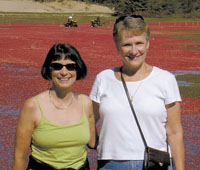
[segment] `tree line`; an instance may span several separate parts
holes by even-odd
[[[73,0],[76,1],[87,2],[99,4],[108,6],[114,9],[115,13],[114,12],[115,15],[126,14],[141,14],[146,17],[166,17],[171,16],[175,17],[194,18],[200,18],[200,4],[199,0]],[[37,1],[43,1],[41,2],[48,1],[57,1],[55,0],[34,0]],[[56,0],[59,1],[64,1],[62,0]]]
[[[190,18],[195,17],[200,18],[200,4],[199,0],[77,0],[75,1],[79,1],[90,2],[100,4],[109,5],[113,7],[116,13],[116,15],[123,14],[141,14],[147,17],[164,17],[169,16],[186,17]]]

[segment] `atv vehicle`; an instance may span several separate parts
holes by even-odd
[[[63,25],[66,27],[78,27],[77,22],[78,21],[72,20],[70,21],[69,21],[65,24]]]
[[[102,24],[100,20],[100,19],[99,15],[95,20],[91,20],[91,27],[97,27],[102,26]]]

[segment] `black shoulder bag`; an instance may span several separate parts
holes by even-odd
[[[135,112],[132,104],[131,101],[129,94],[128,89],[122,75],[122,66],[120,69],[121,74],[121,78],[124,88],[125,91],[134,117],[140,133],[144,144],[145,146],[144,157],[143,170],[167,170],[169,165],[170,165],[170,157],[168,151],[168,144],[167,147],[167,152],[152,148],[148,146],[141,128]]]

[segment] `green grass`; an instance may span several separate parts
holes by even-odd
[[[0,15],[0,23],[23,23],[21,24],[29,23],[33,23],[52,24],[61,24],[65,23],[69,15],[71,15],[71,13],[38,13],[12,12],[1,12]],[[91,20],[97,17],[98,15],[101,16],[102,21],[107,22],[114,22],[116,18],[116,16],[112,16],[112,14],[108,13],[74,13],[74,18],[78,20],[81,24],[87,23]],[[179,18],[175,18],[171,17],[173,18],[146,18],[144,19],[148,22],[200,22],[200,19],[189,19]]]
[[[167,32],[175,33],[169,36],[172,38],[181,39],[184,39],[196,41],[200,42],[200,29],[182,29],[178,30],[177,29],[173,30],[164,30]]]
[[[185,81],[189,83],[193,83],[192,84],[191,86],[179,86],[180,90],[181,96],[190,97],[200,98],[200,74],[187,74],[183,75],[180,75],[176,76],[176,79],[179,81]]]
[[[188,18],[182,18],[174,17],[166,18],[168,17],[164,18],[146,18],[144,19],[148,22],[178,22],[176,23],[181,22],[200,22],[200,18],[190,18],[192,19]]]
[[[43,24],[64,24],[67,20],[68,16],[72,15],[70,14],[72,13],[0,13],[0,23],[3,24],[13,23],[24,24],[34,23]],[[74,15],[74,19],[78,20],[78,23],[82,24],[86,23],[90,23],[90,20],[95,19],[98,15],[101,16],[102,21],[105,22],[113,22],[115,19],[116,18],[110,15],[112,14],[108,14],[102,13],[104,14],[98,13],[75,13]]]
[[[186,44],[185,44],[182,46],[168,46],[165,48],[174,48],[191,49],[200,50],[200,29],[170,29],[168,30],[164,29],[166,30],[161,30],[159,31],[163,33],[158,35],[160,37],[165,37],[174,39],[183,40],[189,40],[196,41],[197,43],[196,45]],[[168,33],[165,32],[170,32]]]
[[[168,46],[165,48],[176,48],[187,49],[200,50],[200,45],[194,45],[186,44],[183,46]]]

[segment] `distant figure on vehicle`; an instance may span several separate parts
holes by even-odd
[[[73,14],[70,16],[69,16],[66,24],[63,25],[66,27],[78,27],[77,22],[77,21],[73,19]]]
[[[97,20],[91,20],[91,27],[103,26],[102,25],[101,20],[99,15],[96,19]]]
[[[71,22],[73,20],[73,16],[72,15],[68,17],[68,22]]]

